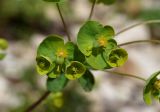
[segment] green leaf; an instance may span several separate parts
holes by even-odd
[[[85,66],[81,63],[77,61],[72,61],[66,68],[65,74],[66,78],[71,79],[69,80],[74,80],[79,78],[84,74],[86,70]]]
[[[64,49],[65,47],[64,48],[64,43],[63,39],[59,36],[55,35],[51,35],[47,37],[47,38],[42,41],[38,48],[37,52],[37,56],[41,56],[41,55],[49,58],[52,62],[56,61],[57,54],[56,54],[58,50]]]
[[[93,89],[95,82],[95,80],[93,74],[88,70],[86,70],[85,74],[80,78],[78,80],[83,89],[87,92],[91,91]]]
[[[108,35],[113,36],[115,35],[115,31],[114,30],[111,26],[107,25],[103,27],[107,30],[108,34]]]
[[[128,58],[128,54],[125,49],[119,48],[115,49],[111,50],[111,51],[106,59],[106,60],[109,65],[109,66],[114,67],[118,67],[124,65],[124,64],[127,60]]]
[[[79,50],[78,46],[75,46],[74,57],[74,61],[77,61],[83,63],[85,62],[85,57],[81,51]]]
[[[78,34],[77,41],[78,47],[83,54],[87,56],[89,56],[93,53],[92,52],[93,47],[106,47],[107,43],[108,40],[113,38],[114,37],[113,28],[112,28],[109,26],[104,27],[99,23],[95,21],[87,21],[80,29],[79,33]]]
[[[79,48],[81,52],[87,56],[88,56],[92,53],[92,49],[95,39],[95,35],[99,34],[103,29],[103,26],[97,22],[95,21],[87,21],[80,29],[79,34],[78,32],[77,43]]]
[[[0,39],[0,49],[2,50],[6,50],[8,47],[8,43],[5,39],[1,38]]]
[[[59,74],[61,75],[57,78],[56,79],[52,78],[48,78],[47,81],[47,89],[52,92],[57,92],[62,91],[65,86],[66,86],[68,81],[64,75],[65,74]]]
[[[92,55],[88,57],[86,57],[86,60],[89,65],[94,69],[102,70],[103,69],[108,66],[107,65],[107,64],[104,59],[102,55],[103,54],[99,54],[97,55]]]
[[[71,61],[71,60],[75,59],[74,58],[75,44],[72,42],[67,42],[65,45],[66,50],[67,48],[67,55],[68,55],[67,59]]]
[[[154,89],[154,84],[157,79],[157,76],[160,75],[160,71],[154,73],[147,79],[146,84],[143,90],[143,96],[144,102],[148,105],[152,104],[152,93]]]
[[[54,68],[55,64],[51,62],[53,61],[50,60],[50,58],[43,56],[38,56],[36,59],[37,65],[36,66],[37,70],[40,75],[46,75],[48,73]]]

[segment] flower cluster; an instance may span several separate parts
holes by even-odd
[[[78,79],[78,80],[80,84],[84,89],[84,90],[88,91],[92,90],[94,83],[94,78],[92,74],[89,70],[90,69],[99,69],[99,70],[112,68],[114,67],[118,67],[122,65],[126,62],[128,56],[127,52],[123,49],[118,47],[117,42],[113,39],[114,35],[114,31],[112,27],[111,26],[107,26],[103,27],[102,25],[97,22],[93,21],[87,21],[80,29],[77,39],[77,45],[71,42],[64,43],[64,40],[59,36],[55,35],[51,35],[42,41],[38,48],[36,62],[37,60],[37,71],[38,71],[40,75],[48,75],[47,86],[50,91],[59,91],[64,88],[68,81],[69,80],[73,80]]]

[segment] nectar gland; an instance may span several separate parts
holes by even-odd
[[[99,37],[97,41],[99,45],[99,46],[104,47],[106,46],[108,42],[106,38],[102,37]]]

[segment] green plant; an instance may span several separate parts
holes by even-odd
[[[116,36],[121,33],[139,25],[143,24],[156,23],[160,22],[160,20],[152,20],[140,23],[127,28],[117,33],[116,34],[114,30],[111,26],[107,25],[103,25],[96,21],[92,21],[91,19],[94,9],[95,3],[111,4],[115,2],[115,0],[97,0],[99,1],[94,0],[90,0],[93,4],[91,10],[88,20],[82,25],[77,36],[77,43],[72,42],[64,19],[61,12],[59,4],[59,3],[64,1],[62,0],[44,0],[44,1],[56,3],[57,8],[61,18],[68,37],[68,42],[64,43],[63,37],[57,34],[47,36],[40,44],[38,47],[36,60],[37,64],[36,66],[37,70],[40,75],[48,75],[47,82],[47,87],[48,91],[35,103],[25,111],[31,111],[38,105],[52,92],[56,93],[62,91],[69,81],[70,80],[77,80],[82,87],[86,91],[91,91],[93,88],[95,83],[93,74],[89,70],[101,70],[115,74],[136,78],[146,82],[146,85],[144,91],[144,100],[146,104],[150,104],[150,95],[154,96],[159,99],[159,92],[160,90],[159,79],[156,77],[160,74],[157,72],[147,80],[140,77],[129,74],[121,73],[113,71],[107,70],[109,69],[122,66],[126,62],[128,58],[128,54],[126,50],[121,48],[121,46],[139,42],[153,42],[160,43],[160,40],[145,40],[135,41],[118,45],[114,38]]]

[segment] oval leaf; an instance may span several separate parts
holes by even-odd
[[[62,49],[64,49],[64,43],[63,39],[59,36],[55,35],[51,35],[49,36],[41,42],[38,48],[37,52],[37,56],[41,56],[41,55],[49,58],[52,62],[55,61],[56,61],[56,56],[57,50]]]
[[[88,57],[86,57],[86,60],[89,65],[94,69],[102,70],[103,69],[107,67],[107,64],[104,59],[102,55],[103,54],[100,54],[96,55],[92,55]]]
[[[88,70],[87,69],[85,73],[82,77],[81,76],[78,80],[83,89],[87,92],[91,91],[93,89],[95,82],[95,80],[93,74]]]
[[[66,68],[65,75],[68,79],[73,80],[80,78],[85,72],[86,70],[85,66],[81,63],[77,61],[72,61]]]
[[[47,81],[47,89],[52,92],[57,92],[62,91],[65,86],[66,86],[68,81],[64,75],[65,74],[61,74],[58,78],[54,79],[55,78],[48,78]]]
[[[80,29],[79,34],[78,32],[77,43],[79,48],[82,53],[87,56],[90,56],[92,52],[93,47],[102,47],[100,46],[106,47],[107,43],[108,40],[112,38],[114,37],[112,36],[114,36],[112,31],[110,30],[112,29],[108,27],[110,26],[106,26],[106,28],[105,28],[99,23],[95,21],[87,21]]]

